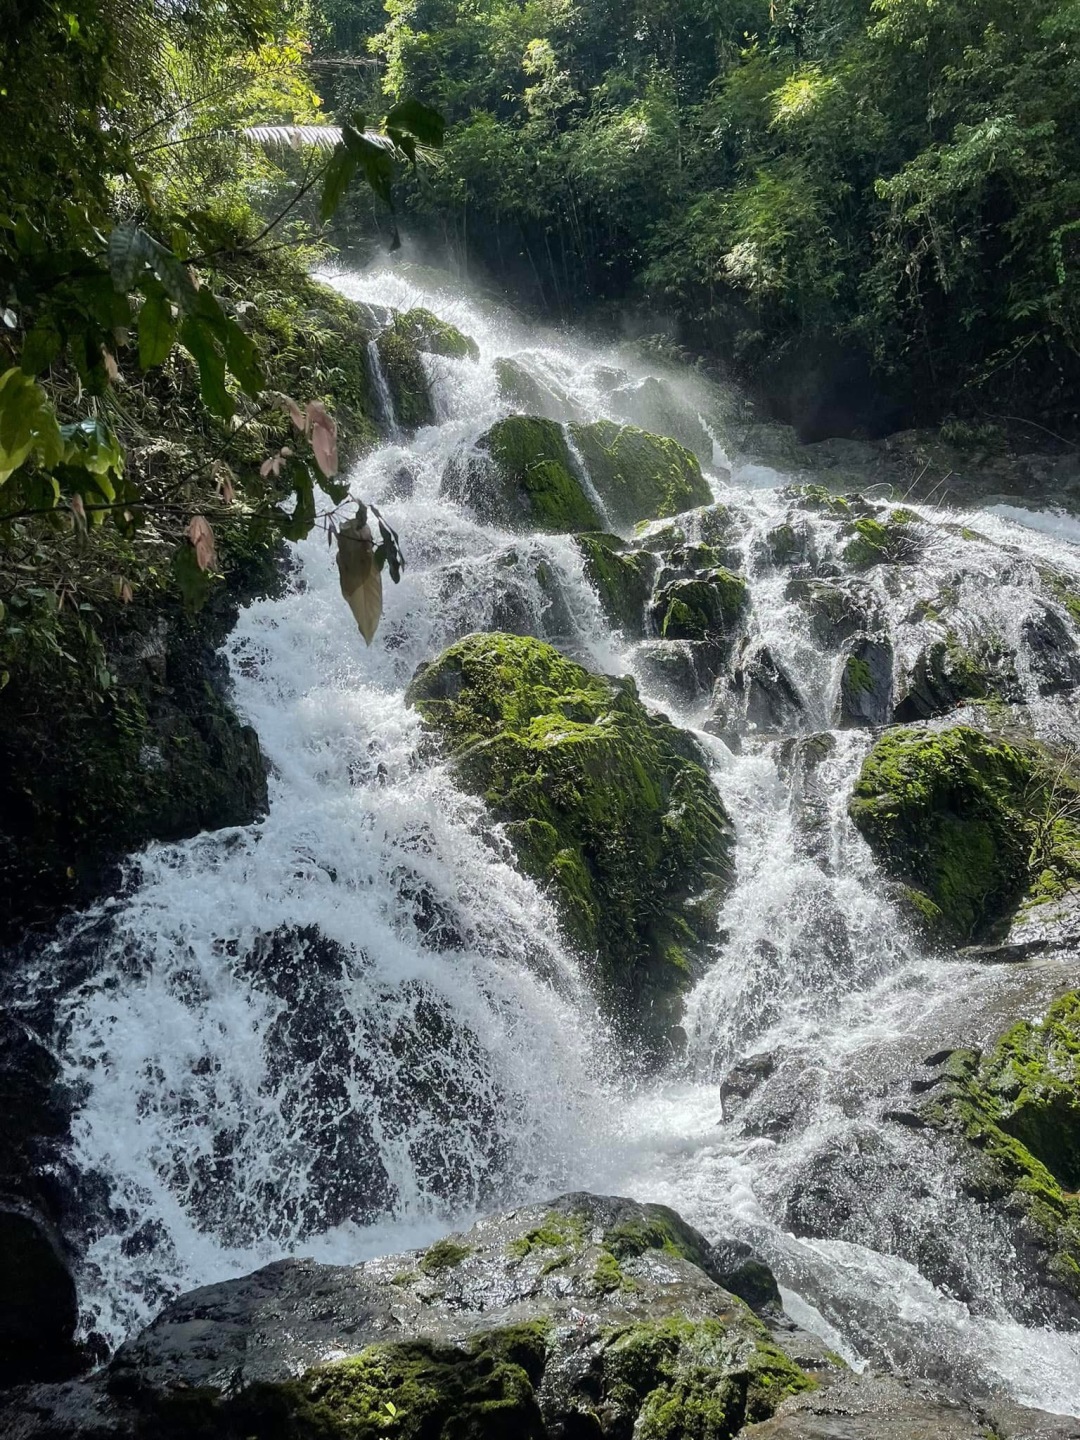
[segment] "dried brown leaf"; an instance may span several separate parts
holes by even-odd
[[[210,571],[216,563],[216,550],[213,530],[205,516],[195,515],[190,522],[187,531],[187,536],[195,552],[196,564],[201,571]]]
[[[370,528],[357,517],[342,526],[338,534],[337,562],[342,593],[351,610],[366,644],[370,645],[377,631],[382,612],[382,580],[379,568],[374,559],[374,544]]]

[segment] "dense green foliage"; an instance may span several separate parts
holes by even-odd
[[[1073,0],[687,0],[614,3],[610,0],[389,0],[389,23],[376,41],[389,93],[420,92],[444,110],[451,123],[445,169],[414,201],[429,225],[565,314],[589,299],[643,294],[671,309],[687,338],[779,379],[852,350],[871,359],[892,394],[929,412],[1036,417],[1059,428],[1075,425],[1078,376],[1080,229],[1080,11]]]

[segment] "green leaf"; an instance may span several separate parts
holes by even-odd
[[[147,297],[139,314],[138,327],[139,363],[144,370],[164,362],[175,342],[176,334],[169,297],[162,290]]]
[[[185,539],[174,553],[172,560],[172,572],[181,594],[185,608],[191,612],[198,612],[206,602],[212,585],[212,580],[208,573],[200,568],[193,545]]]
[[[152,259],[155,242],[139,227],[129,222],[117,227],[111,232],[108,242],[108,255],[109,271],[115,291],[123,293],[132,289],[139,274]]]
[[[320,217],[323,223],[329,221],[337,210],[352,178],[357,168],[357,161],[343,140],[335,147],[325,173],[320,206]]]
[[[406,98],[393,106],[386,116],[385,126],[388,131],[395,129],[411,134],[420,144],[434,148],[442,148],[445,135],[445,120],[442,114],[414,99]]]
[[[47,467],[56,464],[62,452],[60,433],[54,410],[45,393],[37,383],[17,368],[11,368],[0,379],[0,484],[4,483],[36,450]]]
[[[25,338],[20,358],[20,367],[25,374],[33,376],[39,374],[48,369],[60,352],[62,342],[60,334],[54,325],[46,320],[40,320]]]
[[[215,343],[212,332],[202,320],[190,315],[183,323],[180,330],[180,338],[197,363],[200,377],[200,390],[203,401],[212,413],[226,419],[232,416],[235,407],[226,385],[226,359]]]

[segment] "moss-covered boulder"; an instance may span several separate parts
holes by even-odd
[[[563,428],[553,421],[535,417],[512,416],[497,423],[479,439],[474,451],[451,462],[442,485],[446,495],[468,506],[484,520],[512,529],[561,533],[600,530],[600,517],[578,478]]]
[[[451,324],[442,320],[427,309],[415,308],[396,317],[393,323],[393,329],[406,340],[411,341],[420,352],[451,358],[479,359],[479,348],[476,342]]]
[[[504,822],[524,871],[552,888],[567,930],[584,954],[596,956],[598,988],[607,1012],[628,1022],[650,1048],[663,1046],[680,1010],[679,998],[693,977],[699,948],[711,933],[716,906],[732,877],[732,828],[692,738],[642,706],[632,680],[595,676],[541,641],[504,635],[476,635],[459,642],[417,673],[406,696],[451,756],[462,785],[485,798],[495,818]]]
[[[942,715],[972,701],[994,698],[1004,701],[1017,701],[1023,696],[1010,655],[994,637],[980,635],[966,641],[950,628],[943,637],[933,640],[920,651],[911,666],[900,678],[893,718],[903,724]]]
[[[589,475],[613,525],[628,528],[642,521],[668,517],[712,502],[712,495],[696,456],[675,440],[655,435],[632,426],[620,426],[605,420],[570,428]]]
[[[585,575],[595,591],[610,622],[628,636],[639,637],[644,634],[645,612],[660,561],[650,552],[630,548],[618,537],[602,533],[577,535],[576,543],[583,556]]]
[[[889,718],[893,684],[893,647],[887,637],[879,638],[864,635],[856,637],[847,649],[842,665],[837,703],[837,720],[841,728],[883,725]]]
[[[660,588],[653,606],[653,618],[657,633],[664,639],[729,643],[749,608],[749,591],[745,579],[721,566],[696,578],[676,580]]]
[[[942,1062],[934,1080],[918,1084],[924,1095],[916,1110],[923,1122],[948,1133],[971,1147],[968,1163],[960,1169],[966,1189],[989,1202],[1003,1205],[1023,1222],[1025,1248],[1033,1251],[1045,1278],[1071,1296],[1074,1314],[1080,1316],[1080,1097],[1080,994],[1072,991],[1054,1002],[1040,1022],[1022,1021],[1011,1027],[985,1054],[972,1050],[956,1050]]]
[[[965,725],[941,731],[899,729],[886,732],[866,758],[849,809],[852,818],[889,874],[909,884],[925,915],[949,938],[961,941],[995,932],[1020,906],[1054,900],[1080,879],[1080,781],[1063,763],[1034,742],[1007,743]]]
[[[414,325],[407,323],[407,316],[398,316],[377,336],[375,347],[393,408],[393,419],[404,431],[412,431],[435,423],[435,411],[430,382],[422,360],[423,347],[417,342]]]
[[[64,1440],[92,1440],[108,1404],[108,1433],[121,1440],[152,1434],[166,1440],[277,1440],[554,1440],[558,1437],[727,1440],[841,1367],[813,1338],[781,1325],[772,1274],[740,1245],[711,1244],[666,1207],[577,1193],[498,1215],[422,1250],[339,1268],[302,1259],[279,1262],[244,1278],[207,1286],[177,1300],[82,1391],[38,1390],[28,1406],[38,1425],[64,1415]],[[739,1285],[769,1307],[761,1318],[726,1285]],[[804,1352],[809,1371],[790,1359],[780,1343]]]

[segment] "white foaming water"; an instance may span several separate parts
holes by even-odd
[[[390,270],[336,279],[344,293],[376,305],[427,306],[478,340],[480,361],[429,359],[439,422],[407,443],[397,436],[358,464],[351,492],[376,502],[400,534],[409,565],[368,651],[340,598],[333,558],[319,534],[298,546],[288,593],[246,609],[228,646],[239,708],[257,729],[271,767],[271,811],[262,824],[146,851],[123,898],[85,917],[73,936],[95,955],[83,979],[59,1001],[59,1051],[81,1098],[74,1131],[80,1167],[109,1178],[111,1216],[91,1245],[81,1280],[87,1323],[116,1343],[178,1291],[296,1252],[343,1260],[412,1247],[497,1205],[585,1185],[668,1202],[709,1234],[747,1238],[777,1271],[792,1315],[854,1361],[868,1360],[1080,1414],[1080,1341],[1028,1315],[1005,1233],[953,1183],[948,1156],[882,1114],[904,1106],[912,1068],[940,1044],[985,1041],[1013,1013],[1036,1013],[1063,980],[1056,971],[992,972],[919,952],[845,811],[870,734],[838,730],[809,766],[798,738],[833,727],[841,658],[786,595],[787,575],[767,560],[768,533],[788,518],[782,475],[742,460],[731,486],[712,476],[752,583],[751,643],[780,665],[801,697],[784,742],[745,736],[741,755],[704,730],[712,702],[656,694],[644,646],[626,645],[607,625],[571,538],[502,534],[439,494],[445,465],[504,413],[494,361],[513,356],[577,420],[609,413],[649,423],[659,404],[727,465],[729,396],[710,401],[699,376],[652,375],[637,356],[538,332],[451,289],[424,289]],[[494,627],[543,635],[599,671],[636,674],[643,693],[699,732],[737,831],[738,879],[720,919],[724,938],[688,1003],[686,1064],[654,1082],[626,1079],[547,898],[514,870],[505,841],[439,765],[417,756],[418,726],[402,695],[415,667],[458,636]],[[923,552],[909,566],[869,572],[861,600],[905,667],[931,639],[957,631],[1021,655],[1024,624],[1039,616],[1038,572],[1079,570],[1070,535],[1022,530],[1003,514],[965,517],[920,508]],[[1040,694],[1039,677],[1017,662],[1016,686],[1047,735],[1073,724],[1066,699]],[[743,1117],[726,1115],[720,1083],[748,1059],[766,1076]],[[846,543],[841,517],[803,516],[821,571]],[[679,521],[690,540],[705,538],[700,514]]]

